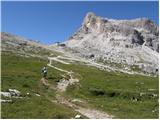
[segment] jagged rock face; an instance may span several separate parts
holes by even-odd
[[[159,32],[158,27],[150,20],[145,18],[129,20],[116,20],[104,18],[97,16],[93,13],[88,13],[84,19],[84,20],[79,30],[72,35],[67,42],[65,42],[66,46],[70,48],[79,52],[79,55],[84,56],[90,56],[92,53],[94,56],[94,60],[98,60],[100,58],[104,60],[102,61],[110,61],[116,63],[121,63],[131,65],[136,65],[140,66],[142,64],[146,64],[143,66],[150,66],[150,68],[157,68],[158,64],[159,40],[158,42]],[[150,73],[152,72],[155,70],[151,70]]]

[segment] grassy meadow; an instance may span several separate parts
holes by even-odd
[[[130,75],[118,72],[108,72],[100,70],[94,67],[92,67],[79,63],[74,63],[67,65],[56,62],[53,62],[53,65],[58,67],[69,71],[73,71],[76,77],[80,80],[78,84],[72,85],[68,87],[66,92],[62,94],[67,98],[78,98],[86,101],[89,106],[106,112],[112,115],[116,118],[133,118],[138,119],[148,118],[153,119],[151,118],[157,119],[158,117],[159,106],[158,97],[159,94],[158,77],[150,77],[135,75]],[[51,102],[55,100],[56,89],[45,88],[40,81],[41,77],[41,68],[46,65],[48,61],[37,58],[28,57],[24,57],[8,53],[9,52],[2,52],[2,69],[1,78],[2,76],[1,85],[2,91],[6,91],[10,88],[19,90],[22,94],[23,99],[13,99],[13,103],[2,103],[1,118],[40,118],[73,118],[77,113],[71,109],[61,104]],[[52,68],[48,68],[49,73],[48,76],[48,80],[52,87],[56,88],[57,81],[61,79],[62,73]],[[35,94],[39,94],[41,96],[36,96]],[[27,95],[28,92],[31,95]]]
[[[2,52],[2,67],[1,80],[2,84],[1,85],[1,89],[2,91],[6,91],[10,88],[19,90],[24,98],[18,99],[12,98],[13,102],[11,103],[2,103],[1,108],[1,118],[9,118],[7,119],[16,118],[21,118],[27,119],[32,118],[36,119],[47,118],[53,119],[54,118],[71,118],[75,116],[77,114],[73,110],[63,105],[56,103],[51,102],[51,100],[55,100],[55,91],[56,90],[47,88],[41,84],[40,80],[41,78],[41,68],[48,63],[46,62],[48,61],[37,59],[39,58],[28,58],[22,57],[6,52]],[[51,85],[52,83],[53,89],[56,85],[56,81],[60,79],[60,75],[61,73],[53,69],[48,68],[49,70],[48,80]],[[39,94],[41,96],[36,96],[35,94]],[[28,96],[27,93],[31,93]]]
[[[67,94],[70,97],[76,98],[80,98],[86,100],[90,105],[91,106],[100,110],[102,110],[115,116],[115,118],[132,118],[137,119],[137,118],[141,119],[146,118],[157,118],[159,117],[158,113],[159,109],[158,94],[159,96],[159,83],[158,76],[156,77],[149,77],[137,75],[130,75],[118,72],[108,72],[100,70],[94,67],[87,66],[83,64],[72,64],[66,65],[55,62],[52,64],[58,67],[63,68],[69,71],[71,70],[75,72],[75,73],[80,80],[80,85],[73,85],[68,87]]]

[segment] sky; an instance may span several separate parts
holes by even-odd
[[[3,1],[1,5],[1,31],[24,37],[30,39],[39,41],[44,44],[52,44],[55,42],[61,42],[65,41],[80,27],[87,12],[94,12],[98,16],[115,19],[129,19],[140,18],[144,17],[150,19],[159,26],[159,14],[158,1],[138,1],[130,2],[125,1],[121,2],[115,1],[87,2],[83,1],[79,2],[74,1],[66,2],[58,1],[60,2],[52,1],[44,2],[33,1],[35,2],[28,1],[24,2],[20,1]]]

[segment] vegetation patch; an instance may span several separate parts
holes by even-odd
[[[48,74],[48,81],[51,85],[52,86],[47,88],[40,82],[41,76],[41,68],[48,63],[48,61],[35,58],[31,57],[27,58],[23,56],[22,58],[21,56],[11,53],[7,52],[2,52],[2,61],[1,68],[2,66],[1,75],[1,89],[3,92],[7,92],[9,88],[10,89],[16,89],[20,91],[23,98],[20,99],[16,98],[11,98],[3,97],[1,98],[5,100],[10,99],[13,101],[10,103],[2,103],[1,106],[1,117],[4,119],[20,119],[18,118],[25,119],[45,119],[49,118],[50,119],[68,118],[73,118],[77,113],[70,108],[67,107],[57,103],[53,103],[52,101],[56,100],[55,97],[55,90],[57,82],[56,81],[60,79],[62,73],[58,71],[51,68],[48,68],[49,73]]]
[[[88,102],[92,107],[106,112],[116,116],[116,118],[131,118],[138,119],[136,118],[146,119],[150,118],[150,119],[154,118],[154,119],[158,118],[158,105],[159,107],[158,98],[159,94],[158,77],[150,77],[138,75],[131,75],[122,73],[110,72],[103,71],[98,69],[94,67],[87,66],[83,64],[72,64],[66,65],[59,63],[54,64],[53,62],[54,65],[58,67],[69,71],[71,70],[77,74],[81,75],[80,76],[76,76],[80,79],[80,87],[78,87],[74,85],[68,87],[67,91],[67,95],[70,97],[82,99]]]

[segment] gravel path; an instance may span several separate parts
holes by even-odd
[[[111,119],[115,117],[111,115],[109,115],[107,113],[97,110],[90,108],[85,108],[73,103],[68,100],[67,100],[63,97],[59,95],[57,95],[56,98],[58,102],[58,103],[63,104],[74,109],[76,111],[80,113],[90,119]]]
[[[114,117],[112,116],[107,114],[107,113],[97,110],[90,108],[86,108],[82,107],[79,105],[75,104],[72,102],[70,102],[74,100],[69,101],[71,100],[68,100],[59,94],[58,93],[58,92],[62,92],[66,91],[66,88],[70,85],[74,84],[75,83],[80,81],[76,78],[73,78],[73,72],[70,72],[56,67],[51,65],[51,61],[50,64],[47,64],[48,66],[60,71],[63,72],[67,73],[70,77],[68,80],[64,79],[64,78],[59,81],[57,85],[57,92],[58,90],[56,97],[58,103],[63,104],[74,109],[76,111],[80,113],[90,119],[111,119]],[[60,62],[66,64],[65,62],[59,61],[57,62]],[[55,59],[49,59],[51,60],[55,60]],[[56,60],[57,61],[57,58]]]

